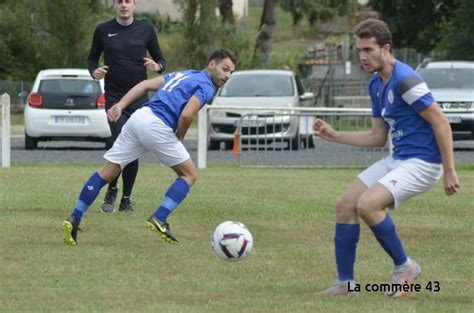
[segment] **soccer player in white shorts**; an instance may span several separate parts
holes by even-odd
[[[146,106],[136,111],[137,114],[132,115],[129,122],[125,125],[122,131],[123,135],[118,137],[117,142],[112,148],[105,153],[104,158],[112,163],[119,164],[121,169],[132,161],[141,157],[149,150],[161,164],[170,167],[180,164],[188,160],[190,156],[183,144],[176,136],[172,128],[167,125],[151,111],[150,107]]]
[[[321,295],[346,295],[354,291],[354,268],[357,244],[360,236],[360,218],[368,225],[381,246],[393,260],[394,265],[390,287],[386,294],[392,297],[398,297],[406,294],[404,286],[411,283],[421,272],[420,266],[408,257],[394,224],[385,208],[397,208],[409,198],[427,191],[444,175],[443,183],[446,195],[451,195],[457,192],[460,186],[454,164],[451,128],[448,121],[443,114],[424,81],[412,68],[396,59],[392,53],[392,35],[385,22],[375,19],[366,19],[356,27],[356,46],[362,66],[368,72],[374,74],[369,84],[369,93],[372,103],[372,130],[368,132],[342,132],[334,130],[328,123],[320,119],[315,119],[313,126],[316,135],[325,140],[361,147],[384,147],[390,133],[394,152],[362,172],[336,201],[336,223],[334,240],[337,272],[337,279],[329,288],[316,294]]]
[[[443,170],[440,164],[426,162],[420,159],[414,158],[406,160],[396,160],[391,156],[387,156],[374,164],[358,175],[358,178],[368,189],[378,183],[384,186],[392,195],[394,202],[390,207],[392,209],[398,208],[403,202],[414,196],[425,192],[432,188],[439,180],[443,174]]]
[[[218,87],[222,86],[229,78],[236,66],[237,60],[233,52],[226,49],[221,49],[213,52],[209,58],[207,68],[203,70],[190,70],[175,72],[140,82],[134,87],[117,103],[107,111],[108,119],[113,122],[117,121],[126,107],[151,90],[157,91],[153,98],[142,108],[136,111],[126,123],[112,148],[105,153],[104,157],[107,161],[104,167],[92,175],[84,185],[72,213],[63,223],[65,245],[77,245],[77,231],[81,222],[83,214],[87,211],[99,194],[102,187],[117,177],[125,166],[143,155],[146,151],[150,151],[161,163],[170,167],[177,174],[177,178],[168,189],[162,201],[155,212],[147,219],[146,226],[159,234],[161,238],[167,242],[176,244],[179,240],[171,233],[167,218],[186,197],[197,178],[196,169],[182,141],[194,118],[204,105],[211,102]]]

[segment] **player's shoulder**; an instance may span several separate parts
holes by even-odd
[[[209,81],[210,79],[209,74],[208,76],[207,71],[203,70],[200,70],[190,69],[183,72],[184,74],[193,78],[194,80],[203,82],[205,81]]]
[[[393,74],[392,74],[396,81],[401,85],[405,83],[407,81],[416,81],[423,82],[423,80],[419,74],[410,66],[404,63],[397,60],[394,69]]]
[[[203,71],[198,71],[200,72],[199,74],[200,78],[204,84],[206,84],[208,87],[212,87],[210,89],[214,90],[215,88],[214,84],[211,77],[207,71],[205,70],[201,70]]]
[[[411,66],[398,60],[396,60],[393,71],[393,74],[392,74],[395,78],[402,79],[406,77],[415,76],[419,76]]]
[[[415,86],[424,83],[424,81],[420,75],[411,67],[403,62],[397,61],[395,66],[393,75],[399,86],[401,93],[403,93]]]

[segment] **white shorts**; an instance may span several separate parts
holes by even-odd
[[[440,179],[443,173],[443,169],[441,164],[430,163],[419,159],[395,160],[392,156],[388,156],[383,159],[375,163],[357,176],[369,189],[377,182],[378,182],[387,188],[394,198],[394,204],[391,209],[397,208],[405,201],[412,197],[430,190]]]
[[[163,165],[169,166],[173,166],[187,161],[190,157],[189,153],[170,127],[165,124],[162,120],[155,115],[149,107],[143,107],[135,112],[126,123],[111,149],[104,154],[104,158],[109,161],[120,165],[122,169],[128,164],[144,155],[149,150]]]

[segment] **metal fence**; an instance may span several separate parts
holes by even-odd
[[[365,131],[371,129],[371,109],[319,108],[291,108],[291,112],[288,108],[252,108],[252,112],[244,114],[239,120],[236,133],[235,141],[239,145],[233,149],[241,168],[355,168],[366,167],[390,153],[389,144],[382,148],[359,148],[336,143],[330,143],[313,136],[312,124],[315,117],[322,118],[328,122],[336,129],[342,131]],[[248,112],[248,107],[209,107],[201,110],[199,118],[198,143],[198,167],[206,168],[207,138],[207,116],[209,110],[240,110]],[[297,130],[292,129],[296,124]]]
[[[316,79],[307,79],[305,82],[307,89],[315,94],[315,106],[320,107],[371,107],[367,105],[369,99],[368,94],[368,81],[364,80],[356,81],[345,81],[341,80],[337,81],[327,82]],[[351,97],[351,104],[344,100],[344,97]],[[363,106],[359,106],[362,102]]]

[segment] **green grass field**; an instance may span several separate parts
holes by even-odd
[[[462,187],[461,193],[453,197],[445,197],[440,184],[430,192],[410,200],[392,216],[409,253],[422,267],[423,275],[417,280],[424,289],[403,299],[389,299],[381,293],[361,291],[357,296],[318,298],[313,293],[328,286],[335,277],[333,242],[334,214],[332,204],[356,174],[358,170],[242,170],[232,166],[213,166],[200,172],[200,177],[188,198],[169,219],[173,229],[180,242],[178,246],[167,245],[145,227],[145,219],[151,214],[174,177],[169,169],[151,165],[141,165],[134,193],[136,212],[130,215],[119,214],[107,215],[99,213],[99,200],[94,204],[84,218],[76,247],[65,246],[62,241],[62,222],[69,214],[84,180],[99,166],[92,164],[14,164],[11,169],[0,169],[0,312],[230,312],[473,312],[473,259],[474,166],[466,165],[459,171]],[[254,250],[248,259],[234,263],[225,262],[214,255],[210,247],[210,238],[213,228],[219,223],[230,218],[247,224],[254,237]],[[356,266],[357,282],[362,285],[387,283],[390,278],[391,262],[371,234],[370,230],[364,226],[361,233]],[[430,282],[439,282],[440,292],[430,292],[424,288]]]

